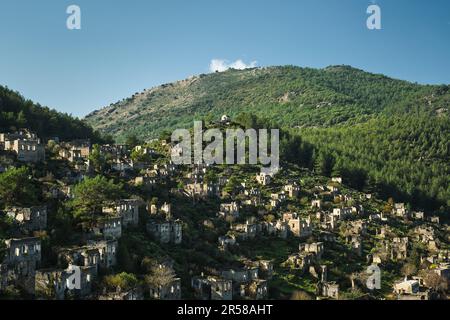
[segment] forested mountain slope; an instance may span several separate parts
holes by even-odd
[[[67,114],[61,113],[42,106],[24,98],[20,94],[0,85],[0,132],[12,132],[22,128],[27,128],[37,133],[39,137],[43,138],[58,137],[63,140],[79,138],[90,138],[95,141],[101,141],[100,135],[94,131],[91,127],[82,121]]]
[[[309,154],[297,156],[303,158],[299,162],[325,175],[346,175],[355,187],[377,191],[387,197],[392,196],[399,200],[406,200],[421,208],[446,210],[450,205],[450,156],[450,122],[449,117],[450,85],[421,85],[369,73],[347,66],[332,66],[322,69],[315,69],[287,66],[240,70],[235,70],[198,76],[138,93],[129,98],[90,114],[85,120],[103,133],[112,135],[117,141],[124,141],[128,135],[136,135],[143,139],[158,137],[162,131],[183,127],[191,128],[193,120],[204,119],[208,120],[217,119],[224,113],[234,117],[244,112],[265,119],[270,125],[291,130],[293,134],[300,134],[304,143],[310,143],[314,151]]]

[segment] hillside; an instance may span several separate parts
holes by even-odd
[[[321,70],[286,66],[243,70],[230,70],[226,72],[198,76],[174,83],[164,85],[136,94],[129,98],[88,115],[85,120],[94,127],[121,140],[130,132],[144,138],[156,137],[161,130],[177,128],[181,126],[192,126],[192,120],[209,116],[215,118],[225,113],[232,116],[244,111],[254,113],[258,116],[272,119],[282,126],[331,126],[343,123],[363,122],[375,114],[408,111],[410,107],[409,102],[417,102],[417,105],[428,105],[427,109],[441,114],[448,112],[449,87],[423,86],[368,73],[346,66],[329,67]],[[440,96],[445,92],[445,100]]]
[[[450,97],[450,86],[420,85],[365,72],[348,66],[333,66],[322,69],[315,69],[287,66],[241,70],[230,70],[226,72],[202,75],[137,93],[132,97],[92,113],[86,117],[85,121],[103,133],[111,135],[119,141],[124,141],[127,135],[135,135],[145,139],[157,137],[163,131],[183,127],[191,127],[194,119],[214,120],[226,113],[233,117],[244,112],[263,118],[272,125],[291,129],[292,134],[301,134],[303,141],[313,145],[315,151],[310,155],[302,156],[301,166],[309,162],[309,167],[326,176],[336,174],[347,175],[354,187],[377,192],[386,197],[393,196],[397,199],[410,202],[420,208],[446,210],[450,205],[449,173],[450,127],[449,113]]]
[[[27,128],[37,133],[39,137],[44,138],[58,137],[63,140],[68,140],[78,138],[89,138],[95,141],[101,141],[100,135],[82,121],[67,114],[61,113],[42,106],[26,99],[18,93],[0,85],[0,132],[10,132],[15,131],[21,128]]]

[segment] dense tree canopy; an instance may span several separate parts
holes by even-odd
[[[0,85],[0,132],[8,132],[15,131],[21,128],[28,128],[35,132],[42,138],[47,138],[58,137],[63,140],[86,138],[90,138],[94,141],[104,141],[104,139],[88,125],[82,121],[67,114],[58,112],[34,103],[32,101],[24,99],[20,94]]]
[[[91,221],[102,215],[102,207],[110,205],[116,200],[121,198],[123,191],[123,186],[119,184],[115,184],[113,181],[99,175],[93,178],[86,178],[81,182],[75,186],[73,193],[74,197],[70,203],[76,218],[83,220]]]
[[[0,175],[0,207],[11,206],[27,206],[36,204],[38,197],[38,189],[30,174],[29,169],[25,167],[18,168],[13,168],[1,174]]]

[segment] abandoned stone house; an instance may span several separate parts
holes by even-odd
[[[351,207],[352,213],[352,214],[357,215],[361,215],[365,214],[365,210],[363,205],[355,205]],[[346,198],[347,199],[348,199],[347,195]],[[347,200],[345,201],[349,201],[351,200]]]
[[[256,265],[259,269],[259,277],[263,279],[269,280],[272,278],[273,274],[274,266],[273,261],[269,260],[258,260],[257,262],[256,260]]]
[[[122,217],[110,217],[106,218],[100,219],[93,224],[94,225],[88,224],[84,224],[83,227],[84,235],[86,239],[94,239],[99,237],[103,237],[105,239],[119,239],[122,235]]]
[[[182,223],[180,220],[170,221],[157,222],[157,221],[152,220],[147,223],[146,229],[148,233],[154,237],[159,242],[167,244],[167,243],[180,244],[182,241]]]
[[[273,211],[274,210],[280,207],[281,203],[282,202],[276,199],[272,198],[270,200],[270,207]]]
[[[347,236],[358,235],[363,236],[367,234],[367,225],[366,221],[362,220],[356,220],[354,221],[349,221],[343,225],[343,232],[344,236],[349,237]]]
[[[95,267],[95,270],[102,269],[109,269],[117,265],[117,254],[118,244],[117,240],[103,240],[101,241],[93,241],[82,247],[68,248],[63,248],[57,253],[58,257],[58,265],[62,266],[73,265],[81,267]]]
[[[92,266],[81,266],[80,269],[80,285],[79,289],[77,288],[72,289],[74,290],[69,291],[72,295],[78,298],[82,298],[87,297],[91,295],[93,289],[93,285],[97,275],[96,267]]]
[[[75,265],[80,267],[85,266],[94,266],[97,274],[98,268],[100,264],[100,253],[98,249],[91,246],[85,246],[87,247],[71,248],[73,249],[64,248],[58,252],[58,265],[63,266]]]
[[[436,235],[435,229],[431,226],[419,226],[413,230],[413,237],[415,240],[427,245],[428,249],[428,250],[436,252],[439,251],[440,244],[440,240]]]
[[[362,256],[363,252],[363,246],[362,237],[359,235],[350,235],[346,237],[346,243],[350,245],[352,252],[359,256]]]
[[[278,220],[272,224],[274,227],[277,236],[283,239],[285,239],[288,237],[289,231],[289,227],[288,223],[281,220]],[[270,224],[269,225],[270,227]]]
[[[290,198],[294,198],[298,197],[300,191],[300,187],[295,183],[291,184],[289,184],[284,186],[284,190],[288,195]]]
[[[62,143],[60,145],[61,148],[59,152],[60,157],[67,160],[72,163],[80,163],[89,164],[89,156],[91,152],[91,144],[89,140],[74,140],[74,141]]]
[[[105,155],[108,154],[115,158],[127,157],[129,154],[128,146],[127,145],[113,144],[114,145],[107,144],[103,144],[101,145],[100,146],[100,152]]]
[[[314,259],[315,261],[319,261],[322,257],[324,250],[324,243],[320,242],[317,242],[313,243],[301,243],[299,246],[299,252],[302,252],[311,253],[314,255]]]
[[[394,289],[394,293],[401,295],[408,294],[410,295],[419,293],[420,287],[420,282],[417,280],[404,280],[394,284],[393,289]]]
[[[210,280],[211,292],[211,300],[232,300],[232,296],[233,290],[232,285],[232,281],[218,278],[211,278]]]
[[[150,297],[151,299],[160,300],[180,300],[181,298],[181,279],[177,278],[176,278],[164,285],[154,286],[149,288]]]
[[[404,203],[396,203],[395,202],[394,207],[392,210],[392,214],[399,217],[406,218],[407,218],[409,213]]]
[[[259,278],[259,267],[245,266],[244,268],[238,269],[233,269],[225,270],[221,272],[221,276],[225,279],[233,281],[233,284],[239,284],[246,283],[250,282]]]
[[[220,210],[218,214],[219,217],[225,218],[229,217],[238,218],[239,216],[239,210],[240,208],[237,202],[232,202],[230,203],[224,203],[220,205]]]
[[[382,254],[377,252],[372,253],[374,254],[370,254],[367,256],[367,260],[370,261],[372,261],[372,264],[378,265],[382,263],[384,259]]]
[[[317,286],[318,288],[317,293],[324,297],[330,298],[338,300],[339,298],[339,285],[335,282],[319,282]]]
[[[185,184],[184,191],[188,196],[193,197],[199,197],[203,198],[210,197],[220,197],[221,195],[221,188],[219,184],[213,183],[204,183],[193,182]]]
[[[287,199],[286,195],[287,194],[283,191],[279,193],[275,193],[271,194],[270,205],[271,208],[273,209],[277,208]]]
[[[289,256],[288,259],[282,264],[285,266],[295,270],[299,270],[300,272],[304,272],[314,263],[315,259],[315,254],[306,252],[302,252],[296,253]]]
[[[320,242],[321,241],[325,242],[329,242],[333,243],[336,242],[336,234],[332,232],[325,231],[321,231],[319,235]]]
[[[99,265],[101,268],[108,269],[117,265],[117,258],[118,244],[117,240],[104,240],[100,241],[95,241],[88,243],[88,246],[98,249],[100,259],[99,261]]]
[[[236,245],[237,243],[235,236],[231,235],[224,235],[226,236],[221,236],[218,238],[219,248],[222,250],[226,250],[230,247]]]
[[[283,239],[286,239],[288,235],[288,230],[289,228],[287,223],[281,220],[276,220],[278,221],[271,222],[263,221],[258,224],[261,234],[263,234],[267,236],[274,236],[279,237]]]
[[[203,171],[199,171],[198,170],[188,173],[187,178],[193,182],[194,183],[203,183],[204,181],[204,177],[205,175]]]
[[[21,239],[13,239],[5,240],[6,251],[6,255],[2,264],[6,265],[8,273],[14,275],[11,280],[13,285],[23,288],[27,292],[34,295],[35,285],[35,273],[41,262],[41,240],[38,238],[23,238]]]
[[[39,238],[34,237],[32,238],[13,239],[5,240],[5,244],[7,249],[6,256],[4,260],[7,265],[18,265],[23,262],[33,262],[31,263],[34,267],[38,266],[41,260],[41,242]]]
[[[233,288],[231,280],[226,280],[222,278],[213,276],[205,277],[201,276],[192,278],[191,283],[192,288],[194,289],[194,293],[197,298],[203,300],[222,300],[226,301],[228,300],[232,300],[233,294]]]
[[[320,223],[320,228],[323,230],[330,231],[334,231],[337,227],[337,222],[338,218],[332,214],[328,214],[324,213],[326,214],[321,215],[319,219]]]
[[[394,294],[397,294],[397,300],[432,300],[437,298],[438,296],[436,291],[431,289],[425,285],[425,282],[423,278],[419,276],[412,276],[411,279],[406,277],[402,280],[395,282],[393,286],[393,290]]]
[[[191,183],[186,183],[184,187],[184,192],[190,197],[206,197],[207,195],[205,191],[202,183],[201,183],[189,182]]]
[[[112,161],[111,165],[111,169],[115,171],[122,172],[122,173],[133,169],[133,163],[131,159],[121,158],[114,158]]]
[[[248,222],[241,224],[232,224],[231,229],[237,232],[236,237],[240,240],[244,240],[242,241],[253,239],[257,236],[258,232],[258,228],[257,224]]]
[[[430,219],[429,220],[431,223],[440,224],[440,217],[438,216],[432,216],[428,218]]]
[[[191,282],[191,286],[194,292],[194,295],[196,299],[203,300],[211,300],[211,287],[209,281],[207,277],[204,277],[203,273],[201,274],[203,275],[199,276],[192,277]]]
[[[368,218],[370,222],[378,221],[382,221],[387,222],[388,220],[388,216],[387,216],[382,212],[380,213],[370,213]]]
[[[28,233],[35,231],[41,231],[47,228],[47,206],[36,206],[34,207],[26,208],[14,207],[7,209],[6,212],[7,216],[14,220],[18,225],[21,229]]]
[[[265,173],[259,173],[256,177],[257,182],[262,185],[265,186],[269,185],[271,183],[272,179],[273,178],[269,175]]]
[[[311,208],[314,209],[321,209],[322,207],[322,200],[320,199],[315,199],[311,201]]]
[[[203,184],[204,194],[209,197],[220,197],[221,195],[221,187],[218,183],[214,183],[208,182]]]
[[[65,298],[67,287],[67,281],[70,274],[66,270],[60,269],[44,269],[36,271],[35,279],[35,294],[38,299],[53,300],[64,300]]]
[[[281,203],[285,201],[287,199],[287,195],[286,195],[285,191],[281,191],[280,193],[272,193],[271,195],[271,199],[274,200],[275,200]]]
[[[257,207],[262,205],[263,203],[260,197],[249,197],[251,198],[244,199],[242,203],[247,206],[253,207]]]
[[[434,269],[433,269],[435,273],[439,275],[440,277],[446,279],[448,282],[450,279],[450,263],[441,263]]]
[[[413,211],[411,214],[412,218],[416,220],[424,220],[425,218],[425,213],[422,211]]]
[[[172,207],[170,203],[164,202],[164,204],[163,204],[158,208],[157,204],[150,204],[150,209],[149,211],[152,216],[156,216],[165,219],[166,221],[170,221],[172,218]]]
[[[345,219],[350,216],[351,216],[352,212],[352,208],[350,207],[344,207],[342,208],[334,208],[332,214],[334,216],[339,220]]]
[[[351,221],[350,224],[352,230],[354,234],[358,234],[363,236],[367,235],[367,222],[364,220],[354,220],[356,221]]]
[[[332,182],[333,182],[337,183],[342,184],[342,177],[334,177],[332,178]]]
[[[102,212],[108,215],[120,217],[122,220],[122,225],[125,227],[130,226],[137,226],[139,222],[139,211],[140,201],[135,199],[125,199],[117,202],[114,206],[110,207],[106,207],[102,208]]]
[[[398,238],[400,237],[397,237],[393,238],[392,242],[386,242],[387,247],[391,248],[390,249],[391,260],[403,260],[407,259],[408,255],[408,249],[409,241],[408,237]]]
[[[389,225],[384,225],[386,226],[383,226],[379,229],[376,230],[377,236],[383,239],[388,238],[393,238],[395,234],[393,230]]]
[[[309,217],[305,219],[298,217],[298,214],[294,213],[286,213],[284,214],[283,215],[283,219],[288,225],[290,234],[291,234],[296,237],[304,238],[308,237],[312,235],[312,228],[311,221]]]
[[[154,149],[144,145],[137,145],[133,150],[135,151],[142,152],[142,154],[147,155],[155,155],[158,153]]]
[[[327,189],[332,195],[336,195],[339,194],[339,188],[334,184],[329,184],[328,186],[327,184]]]
[[[413,230],[413,234],[416,240],[421,242],[423,243],[427,243],[430,241],[434,241],[436,236],[434,228],[430,226],[418,226]]]
[[[259,189],[255,188],[249,188],[251,189],[245,188],[244,191],[243,190],[245,196],[252,196],[257,197],[261,196],[261,191]]]
[[[17,154],[18,161],[28,162],[32,162],[34,163],[46,160],[45,159],[45,150],[43,145],[39,145],[37,142],[33,141],[15,140],[12,144],[10,148]]]
[[[11,151],[15,153],[18,161],[35,163],[45,160],[45,149],[37,135],[23,128],[21,131],[11,134],[0,133],[0,142],[4,150]]]

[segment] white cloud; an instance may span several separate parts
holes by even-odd
[[[240,59],[230,63],[229,61],[221,59],[214,59],[212,60],[211,60],[209,68],[210,72],[217,72],[215,71],[221,72],[225,71],[231,68],[233,69],[242,70],[249,68],[255,68],[257,65],[257,61],[252,61],[251,63],[247,64],[245,63]]]

